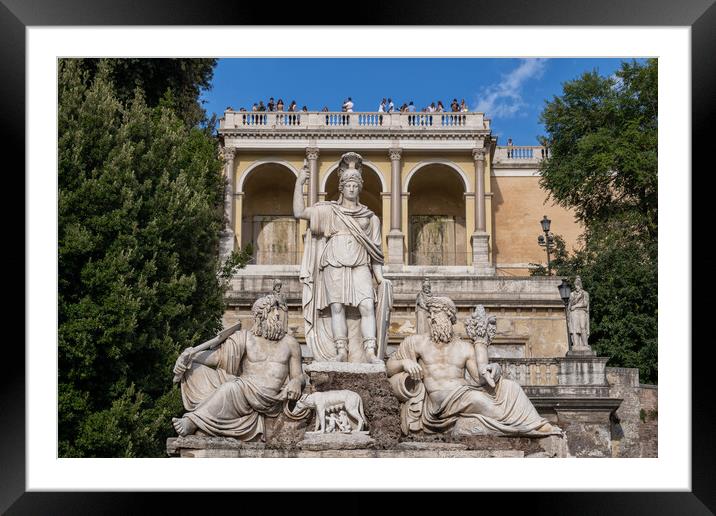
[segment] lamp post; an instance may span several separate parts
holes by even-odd
[[[544,216],[540,223],[545,234],[538,236],[538,244],[546,249],[547,257],[547,261],[548,275],[551,275],[550,251],[554,246],[554,235],[550,231],[551,220],[545,215]]]
[[[572,349],[572,344],[571,337],[569,329],[569,320],[568,307],[571,290],[569,285],[564,278],[561,283],[558,287],[560,295],[565,307],[565,313],[567,328],[568,346],[568,350],[571,351]]]

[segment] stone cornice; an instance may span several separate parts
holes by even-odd
[[[259,130],[233,129],[222,129],[218,133],[226,137],[274,140],[320,138],[325,139],[342,139],[346,138],[357,139],[375,139],[398,138],[431,139],[443,140],[448,139],[455,139],[468,140],[483,139],[491,134],[489,130],[433,130],[425,129],[421,130],[411,129],[397,130],[393,129],[379,130],[367,130],[355,129],[351,130],[339,129],[313,130]]]

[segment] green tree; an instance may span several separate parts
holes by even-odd
[[[558,274],[573,277],[579,273],[586,290],[590,291],[591,311],[591,344],[599,354],[612,357],[611,365],[639,368],[642,381],[655,383],[657,379],[657,289],[658,227],[657,184],[658,68],[656,58],[643,62],[625,62],[613,77],[602,77],[595,70],[563,85],[563,94],[546,103],[541,118],[546,130],[550,156],[542,162],[540,183],[559,205],[572,209],[585,228],[579,247],[570,254],[562,246],[553,265]]]
[[[120,97],[113,81],[118,66],[109,62],[99,62],[93,75],[76,60],[59,60],[59,146],[59,329],[59,456],[163,456],[165,439],[174,433],[169,419],[183,411],[179,391],[172,387],[172,365],[182,348],[213,336],[220,327],[224,303],[218,256],[219,233],[224,224],[222,207],[224,186],[216,140],[177,116],[171,95],[166,94],[152,107],[148,106],[142,88],[136,88],[130,100]]]
[[[169,89],[176,113],[190,128],[205,120],[205,112],[198,100],[201,90],[209,88],[217,59],[141,58],[101,59],[93,58],[77,59],[81,70],[88,72],[87,77],[91,80],[96,74],[101,63],[107,75],[107,79],[112,83],[116,97],[126,105],[134,99],[136,88],[142,89],[146,104],[151,107],[159,105]]]

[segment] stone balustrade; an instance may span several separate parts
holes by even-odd
[[[547,157],[548,149],[542,146],[497,146],[495,151],[494,160],[495,163],[538,163]]]
[[[505,377],[515,381],[522,386],[542,386],[559,385],[559,380],[560,362],[558,358],[525,358],[523,359],[513,358],[511,359],[490,359],[500,364]]]
[[[263,131],[337,129],[386,130],[410,130],[417,129],[454,131],[455,130],[471,130],[484,131],[490,129],[490,120],[484,117],[484,113],[474,112],[411,113],[403,112],[382,113],[372,112],[247,112],[228,110],[220,121],[220,131],[238,130]]]

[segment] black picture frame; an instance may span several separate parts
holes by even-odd
[[[160,0],[132,3],[103,0],[0,0],[0,58],[5,72],[0,84],[0,140],[6,161],[11,155],[18,164],[12,169],[22,191],[27,195],[20,170],[25,171],[25,133],[25,29],[30,26],[149,25],[194,26],[272,24],[341,25],[347,20],[357,25],[411,25],[596,26],[685,26],[691,28],[692,102],[692,168],[706,174],[714,170],[707,130],[714,118],[716,98],[716,9],[713,0],[692,0],[677,2],[665,0],[558,0],[547,3],[524,0],[434,2],[429,0],[397,1],[389,5],[377,2],[347,3],[326,9],[307,4],[307,8],[281,8],[284,14],[277,17],[271,5],[218,2],[214,1]],[[482,510],[517,507],[518,502],[527,502],[531,513],[568,514],[710,514],[716,511],[715,468],[716,452],[710,429],[714,427],[714,407],[710,386],[711,363],[705,355],[712,343],[706,340],[692,347],[691,321],[680,321],[684,328],[684,342],[666,344],[686,353],[691,348],[692,377],[683,379],[692,385],[692,491],[680,492],[501,493],[491,497],[486,493],[478,494]],[[209,503],[206,496],[171,493],[138,496],[134,493],[26,492],[25,407],[25,355],[12,348],[8,339],[5,357],[12,356],[13,367],[5,367],[1,376],[0,405],[0,512],[11,514],[62,514],[66,513],[129,514],[144,511],[154,500],[183,514],[189,513],[190,502]],[[709,190],[692,187],[692,236],[710,234],[704,226],[710,219],[707,213],[697,214],[708,205]],[[699,277],[699,290],[711,292],[714,254],[691,252],[692,270],[706,273]],[[700,304],[695,299],[682,301],[691,304],[693,321],[708,320],[708,303]],[[237,497],[218,499],[212,493],[211,512],[237,507]],[[25,270],[26,257],[17,244],[7,270]],[[295,494],[271,494],[271,505],[296,507]],[[363,508],[366,494],[348,493],[342,503],[345,508]],[[21,233],[16,207],[7,228]],[[696,177],[688,171],[671,171],[689,182]],[[25,242],[25,234],[11,242]],[[330,11],[330,20],[320,15]],[[25,306],[13,299],[15,307]],[[693,281],[685,274],[682,281]]]

